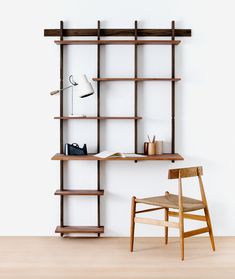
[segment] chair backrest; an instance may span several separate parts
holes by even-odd
[[[198,174],[203,175],[203,170],[202,166],[198,166],[196,167],[182,168],[174,169],[170,169],[168,173],[168,179],[177,179],[181,177],[181,178],[192,177],[198,176],[200,175]]]
[[[178,186],[179,204],[179,208],[182,212],[183,210],[183,206],[182,195],[183,197],[182,188],[182,178],[191,177],[198,177],[199,187],[200,187],[201,199],[206,208],[207,204],[207,202],[203,184],[202,180],[203,170],[202,166],[198,166],[196,167],[183,168],[175,169],[170,169],[168,173],[168,178],[171,179],[178,179],[179,181]]]

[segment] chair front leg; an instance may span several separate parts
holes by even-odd
[[[130,233],[130,252],[133,252],[134,242],[134,238],[135,224],[135,220],[136,204],[136,197],[134,197],[136,196],[132,197],[131,215]]]
[[[181,257],[182,262],[184,259],[184,220],[183,211],[180,210],[179,213],[179,227],[180,241]]]

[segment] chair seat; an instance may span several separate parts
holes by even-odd
[[[167,208],[179,209],[178,200],[178,195],[176,195],[168,193],[169,194],[167,194],[163,196],[158,196],[140,199],[136,199],[136,202],[146,204],[164,207]],[[199,200],[186,197],[183,197],[183,211],[186,212],[197,210],[205,208],[205,205]]]

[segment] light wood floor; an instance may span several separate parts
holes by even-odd
[[[186,239],[185,244],[185,261],[181,262],[179,256],[179,246],[178,239],[174,238],[170,239],[170,243],[166,246],[162,238],[136,238],[135,247],[135,252],[131,253],[128,251],[129,247],[129,238],[71,239],[63,239],[55,237],[0,237],[0,279],[6,279],[10,278],[29,279],[39,278],[78,279],[96,278],[103,279],[121,279],[125,278],[144,279],[156,278],[161,279],[169,278],[180,279],[212,279],[216,278],[220,279],[235,278],[235,237],[222,237],[216,238],[216,252],[212,252],[208,238],[196,238]]]

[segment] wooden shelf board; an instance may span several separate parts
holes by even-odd
[[[93,78],[94,81],[141,81],[139,82],[144,81],[179,81],[182,79],[180,78]]]
[[[99,196],[104,195],[104,190],[71,190],[66,189],[62,190],[57,190],[55,193],[55,195],[73,195],[90,196]]]
[[[126,158],[120,157],[100,158],[97,157],[92,154],[77,156],[70,156],[72,155],[67,156],[63,154],[58,154],[60,153],[56,154],[50,159],[55,160],[61,160],[65,161],[72,160],[83,160],[110,161],[144,161],[167,160],[184,160],[184,158],[180,155],[176,153],[174,154],[166,153],[159,155],[154,155],[142,157],[124,157]]]
[[[55,232],[58,233],[65,233],[63,234],[72,233],[104,233],[104,228],[103,226],[97,227],[99,226],[68,226],[60,227],[62,226],[57,226]]]
[[[59,117],[54,117],[54,119],[73,120],[73,119],[76,120],[139,120],[143,118],[141,117],[133,117],[129,116],[125,117],[106,116],[102,116],[98,117],[94,116],[85,116],[87,117],[79,116],[63,116],[61,117],[57,116]]]
[[[55,43],[58,45],[177,45],[182,41],[178,40],[55,40]]]

